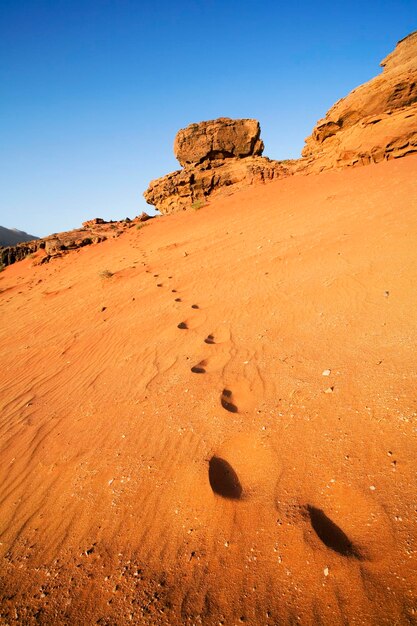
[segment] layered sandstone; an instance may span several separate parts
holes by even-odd
[[[178,132],[174,144],[174,152],[183,168],[151,182],[144,196],[148,203],[155,206],[162,213],[169,213],[191,207],[197,208],[209,198],[215,196],[226,188],[233,186],[233,190],[258,182],[264,182],[282,176],[288,175],[289,166],[262,156],[264,145],[260,137],[260,126],[258,121],[251,119],[232,120],[228,117],[192,124]]]
[[[318,171],[338,166],[349,166],[397,158],[417,151],[417,32],[414,32],[399,42],[394,50],[381,63],[383,70],[381,74],[355,89],[343,99],[339,100],[317,124],[311,136],[307,138],[303,153],[310,171]]]

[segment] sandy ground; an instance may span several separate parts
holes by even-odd
[[[79,250],[46,265],[34,266],[30,258],[0,273],[1,420],[0,425],[0,624],[142,624],[273,625],[417,624],[416,379],[417,301],[417,156],[409,157],[353,170],[290,178],[236,193],[195,211],[159,218],[114,240]]]

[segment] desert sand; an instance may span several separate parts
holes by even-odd
[[[79,249],[41,266],[29,257],[0,273],[1,416],[0,429],[0,624],[137,624],[272,625],[417,624],[416,383],[417,155],[365,167],[283,179],[245,189],[194,210],[157,218],[139,229],[132,228],[116,239]]]

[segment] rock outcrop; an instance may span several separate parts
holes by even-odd
[[[209,198],[232,186],[234,190],[256,182],[264,182],[288,174],[290,166],[261,156],[264,146],[260,136],[260,123],[252,119],[233,120],[229,118],[220,119],[193,124],[179,131],[174,141],[174,152],[183,168],[151,182],[144,196],[147,202],[155,206],[162,214],[192,207],[197,208]]]
[[[250,156],[261,156],[265,145],[260,138],[260,126],[258,121],[253,119],[240,119],[220,118],[218,119],[189,125],[188,127],[179,131],[176,136],[174,144],[174,154],[182,166],[196,165],[206,160],[210,161],[228,158],[242,158]]]
[[[132,220],[128,218],[120,221],[106,221],[101,218],[97,218],[84,222],[82,228],[72,230],[60,233],[56,233],[41,239],[20,243],[15,246],[0,247],[0,267],[5,267],[23,259],[32,254],[36,254],[35,263],[39,264],[48,262],[53,258],[57,258],[70,251],[84,246],[102,242],[109,238],[119,237],[126,229],[146,221],[153,217],[143,213]]]
[[[226,118],[193,124],[178,132],[174,145],[174,152],[183,168],[151,182],[144,195],[147,202],[155,206],[164,214],[193,206],[197,208],[214,195],[231,192],[256,182],[263,182],[298,173],[309,174],[327,169],[376,163],[385,159],[398,158],[417,151],[417,31],[399,42],[394,50],[381,63],[383,70],[380,75],[354,90],[347,96],[337,102],[317,124],[311,136],[307,138],[301,160],[273,161],[261,156],[263,151],[263,143],[260,138],[260,126],[256,120],[233,120]]]
[[[333,167],[363,164],[399,157],[417,151],[417,31],[398,42],[394,50],[381,63],[383,70],[381,74],[354,90],[344,98],[338,101],[317,124],[311,136],[306,139],[306,145],[303,152],[309,171],[318,171]]]
[[[155,206],[162,213],[167,214],[178,210],[190,208],[198,208],[204,204],[208,198],[227,191],[233,186],[233,191],[256,182],[265,182],[281,176],[288,176],[288,168],[275,161],[270,160],[264,157],[249,157],[240,159],[208,160],[200,164],[186,167],[182,170],[177,171],[151,182],[144,196],[147,202]]]

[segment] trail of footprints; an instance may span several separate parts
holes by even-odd
[[[298,506],[298,517],[301,523],[307,523],[322,545],[343,557],[354,559],[361,561],[366,559],[362,551],[334,521],[321,509],[309,504]],[[242,500],[245,496],[244,490],[237,474],[228,461],[215,455],[210,458],[208,465],[208,478],[211,489],[215,495],[227,500],[234,501]],[[231,413],[239,413],[238,403],[231,389],[223,388],[220,397],[220,403],[223,409]],[[205,374],[208,363],[206,358],[190,368],[193,374]],[[214,334],[210,334],[203,340],[206,345],[214,345],[222,342]],[[178,323],[177,328],[181,330],[189,330],[190,322],[186,320]],[[200,310],[199,304],[192,304],[191,309]],[[173,300],[178,303],[182,302],[182,297],[177,297]],[[158,281],[157,288],[164,287],[164,283]],[[176,294],[177,289],[171,289],[171,293]],[[159,278],[159,274],[154,274],[153,278]],[[172,275],[167,277],[172,280]]]
[[[225,410],[231,413],[237,413],[239,412],[237,404],[232,391],[224,388],[220,396],[220,404]],[[208,359],[203,359],[198,363],[191,367],[191,372],[194,374],[203,374],[207,373]],[[204,343],[208,345],[213,345],[222,343],[224,338],[217,338],[214,334],[210,334],[204,339]],[[190,320],[185,320],[178,323],[177,328],[180,330],[190,330]],[[200,310],[200,306],[195,303],[191,304],[191,309],[196,310]],[[165,286],[164,282],[157,282],[156,285],[159,289]],[[178,296],[173,299],[178,303],[182,302],[182,298]],[[154,273],[152,278],[160,279],[160,275],[158,273]],[[171,293],[178,294],[177,289],[171,288]],[[150,269],[146,268],[146,273],[151,273]],[[168,280],[172,280],[173,276],[167,276]]]

